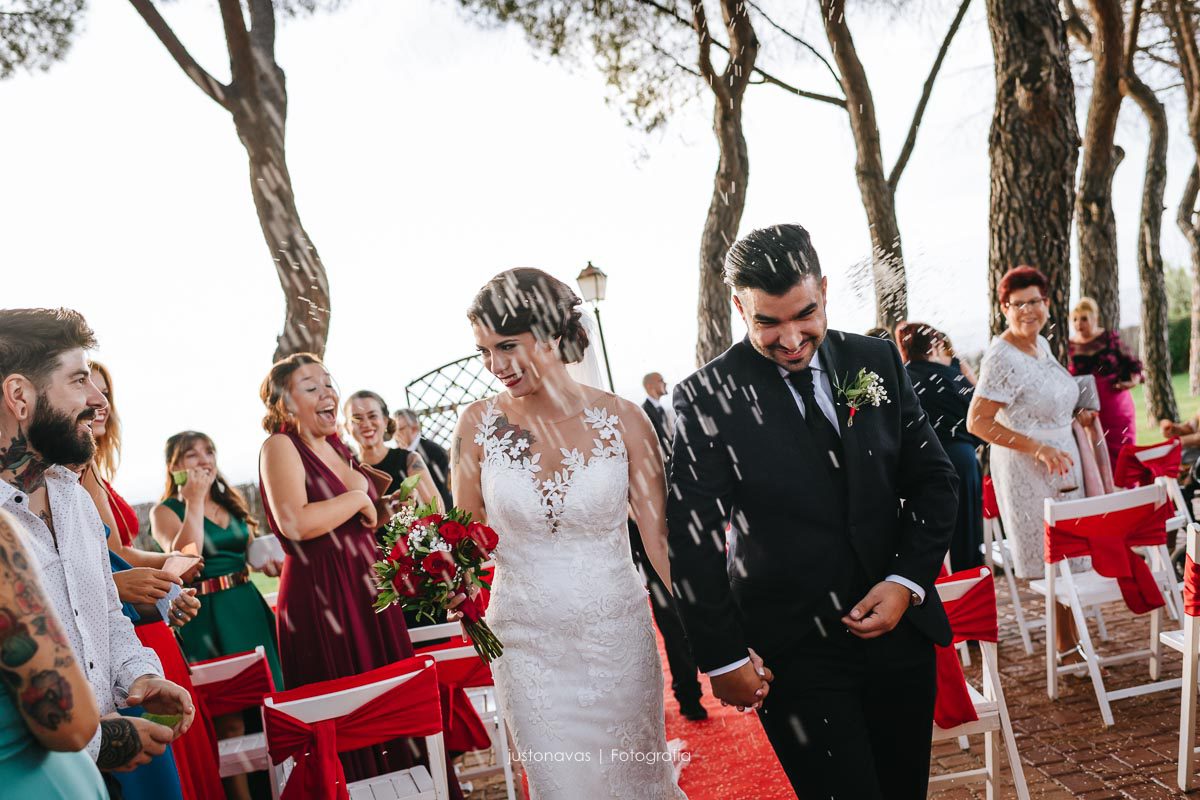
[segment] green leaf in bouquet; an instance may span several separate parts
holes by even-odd
[[[157,714],[148,712],[144,712],[141,717],[150,722],[164,726],[169,728],[173,728],[179,724],[183,717],[178,714]]]
[[[401,501],[407,500],[415,490],[420,481],[421,477],[421,473],[416,473],[405,478],[398,487],[399,497]]]

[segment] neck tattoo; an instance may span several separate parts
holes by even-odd
[[[7,448],[0,448],[0,474],[13,473],[12,483],[25,494],[31,494],[45,486],[45,473],[49,466],[29,448],[28,441],[23,431],[19,430],[11,439]]]

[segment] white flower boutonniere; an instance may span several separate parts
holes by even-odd
[[[881,377],[877,373],[863,369],[859,370],[853,381],[844,381],[839,384],[835,382],[836,390],[849,410],[847,422],[848,427],[853,425],[854,418],[860,408],[868,404],[874,407],[890,402]]]

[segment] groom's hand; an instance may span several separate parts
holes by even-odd
[[[749,650],[750,661],[737,669],[710,679],[713,695],[725,705],[735,705],[739,711],[760,707],[769,692],[769,683],[774,679],[771,670],[764,665],[761,658],[753,650]]]
[[[856,604],[842,620],[850,632],[861,639],[872,639],[887,633],[894,629],[911,603],[911,592],[906,586],[890,581],[882,581],[874,586],[861,601]]]

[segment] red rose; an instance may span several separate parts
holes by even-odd
[[[466,537],[467,531],[465,527],[459,523],[451,520],[446,520],[441,523],[438,529],[440,535],[444,541],[452,546],[456,545]]]
[[[449,553],[437,549],[424,558],[421,562],[421,566],[426,572],[437,580],[448,581],[452,580],[456,574],[457,568]]]
[[[494,530],[487,526],[480,523],[471,523],[467,530],[467,536],[477,544],[482,551],[485,557],[491,553],[498,544],[498,536]]]
[[[410,551],[405,536],[398,536],[388,556],[388,560],[395,562],[402,562],[407,559]]]
[[[416,597],[419,593],[419,588],[417,580],[409,570],[400,570],[394,577],[392,581],[393,587],[397,594],[402,597]]]
[[[416,520],[412,525],[412,528],[432,526],[439,526],[443,519],[443,516],[439,514],[433,514]]]

